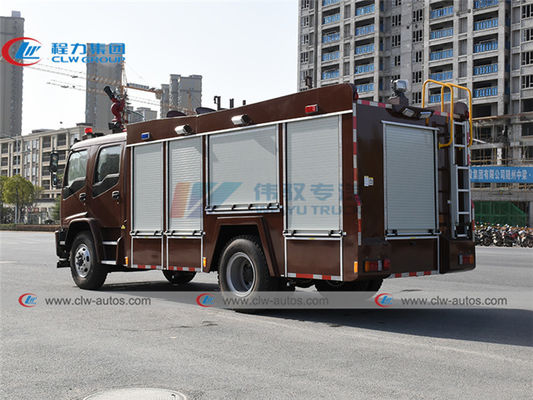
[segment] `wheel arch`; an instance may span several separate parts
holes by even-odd
[[[269,272],[272,277],[279,277],[276,259],[273,253],[273,249],[269,233],[265,226],[262,218],[254,218],[254,219],[222,221],[218,220],[216,225],[215,232],[216,241],[210,256],[207,257],[207,272],[218,270],[218,266],[224,250],[227,244],[235,237],[247,235],[255,236],[258,238],[266,259]]]
[[[65,240],[65,248],[68,254],[70,255],[71,247],[76,237],[80,232],[85,231],[89,231],[92,237],[94,243],[96,254],[97,263],[101,261],[103,252],[102,243],[101,233],[99,228],[97,224],[93,219],[88,218],[84,218],[71,221],[69,225],[67,230],[67,234]]]

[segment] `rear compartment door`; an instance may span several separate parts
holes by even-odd
[[[438,231],[436,152],[437,147],[435,129],[428,127],[383,121],[384,147],[385,225],[385,232],[387,236],[435,235]]]

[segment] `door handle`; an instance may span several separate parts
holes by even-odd
[[[119,191],[113,191],[112,194],[112,199],[116,200],[117,201],[119,200],[120,196]]]
[[[86,200],[86,193],[80,193],[79,198],[80,201],[85,202]]]

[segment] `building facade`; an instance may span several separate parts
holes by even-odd
[[[21,135],[22,113],[23,81],[23,67],[13,65],[9,63],[2,58],[0,61],[0,137],[6,137]],[[0,44],[2,46],[10,40],[15,38],[24,36],[24,21],[19,11],[12,11],[12,15],[9,17],[0,16]],[[17,42],[11,48],[10,54],[13,58],[22,42]]]
[[[189,111],[193,112],[196,108],[201,106],[202,84],[202,75],[196,75],[184,76],[176,74],[170,74],[169,93],[169,99],[170,109],[177,109],[181,111]],[[163,118],[167,114],[160,116]]]
[[[95,132],[101,132],[105,134],[111,133],[108,124],[111,123],[114,117],[111,111],[112,103],[107,95],[103,90],[105,86],[109,86],[113,88],[118,88],[122,82],[122,65],[119,63],[86,63],[86,100],[85,119],[86,123],[92,125]],[[90,42],[87,46],[87,57],[98,55],[97,49]],[[104,45],[104,54],[109,54],[109,45]]]
[[[404,79],[411,83],[407,95],[413,105],[422,105],[422,83],[427,79],[452,82],[469,88],[473,95],[474,136],[476,141],[472,148],[472,163],[491,165],[533,165],[533,0],[300,0],[299,9],[298,71],[298,90],[305,90],[308,86],[317,87],[344,82],[356,84],[360,99],[383,101],[391,95],[391,80]],[[475,183],[473,198],[477,200],[506,201],[520,202],[519,207],[533,214],[533,197],[531,185],[525,186]],[[426,94],[429,105],[440,105],[440,88],[434,85]],[[466,99],[465,92],[455,94],[462,100]],[[444,100],[450,100],[447,92]]]

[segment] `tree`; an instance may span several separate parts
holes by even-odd
[[[3,223],[4,219],[4,192],[5,184],[9,177],[5,176],[0,176],[0,223]]]
[[[3,200],[7,203],[15,205],[15,221],[16,223],[20,221],[20,212],[24,207],[33,205],[35,197],[35,189],[32,183],[19,175],[16,175],[7,179],[4,185],[3,196]]]

